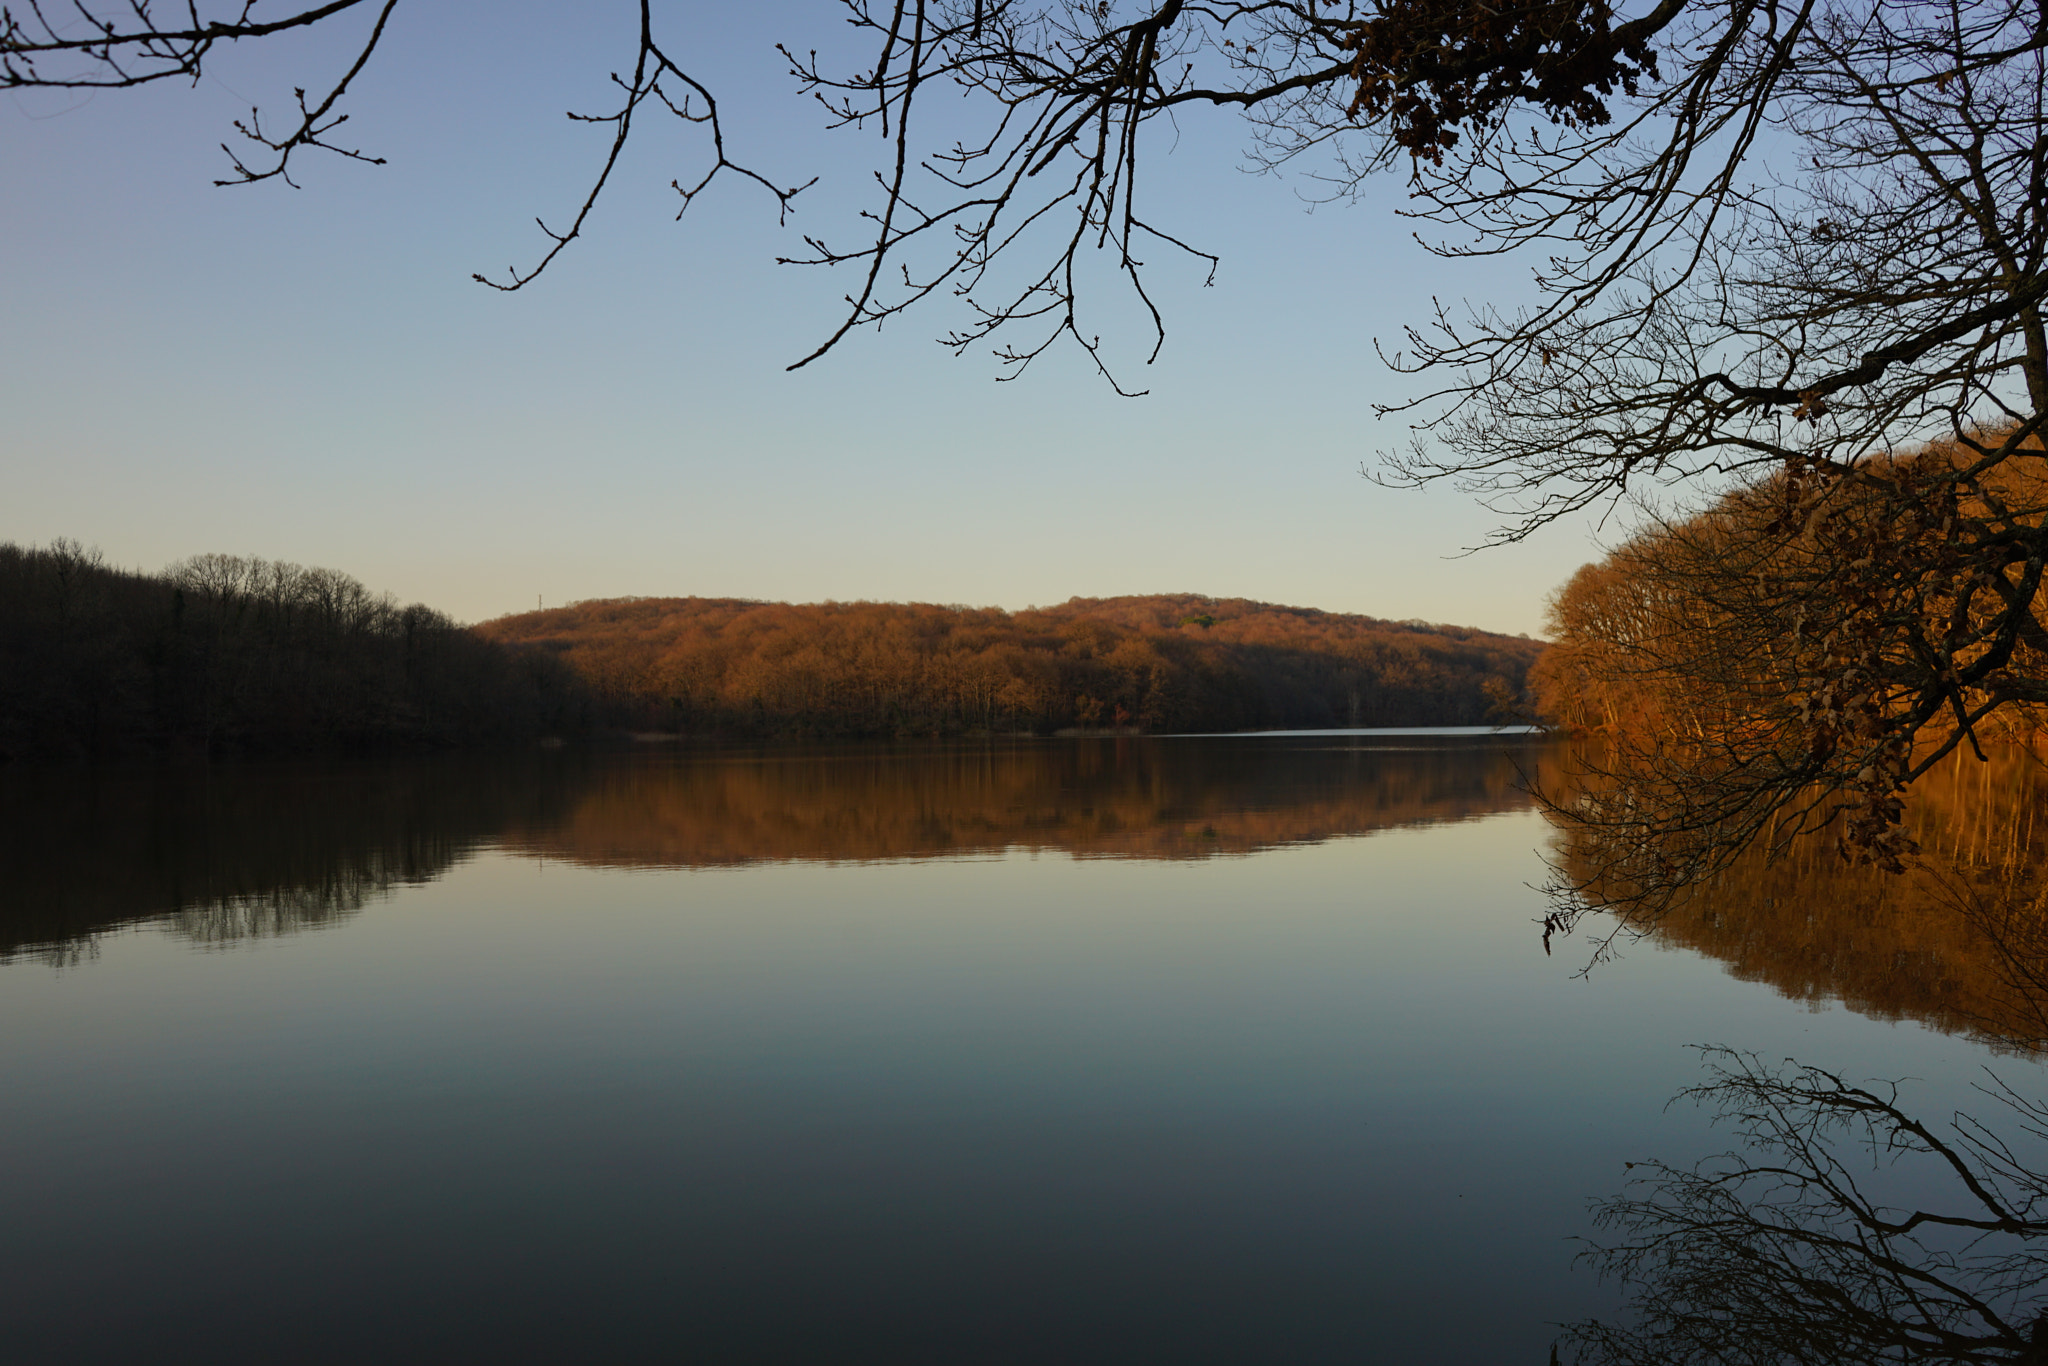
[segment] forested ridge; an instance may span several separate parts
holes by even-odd
[[[216,754],[467,744],[600,731],[657,731],[695,738],[894,737],[1087,730],[1137,732],[1485,723],[1513,717],[1541,642],[1469,629],[1188,595],[1084,599],[1027,611],[871,602],[796,605],[727,599],[610,598],[463,627],[431,607],[401,604],[339,571],[223,554],[196,555],[155,574],[110,567],[98,552],[62,539],[44,548],[0,542],[0,757],[71,758],[145,752]]]
[[[1023,610],[873,602],[790,604],[690,597],[605,599],[501,618],[475,628],[488,640],[546,649],[575,668],[619,725],[689,734],[882,736],[1124,729],[1152,732],[1298,727],[1481,724],[1511,717],[1541,642],[1476,630],[1185,594],[1071,600],[1058,606]]]
[[[1547,719],[1596,742],[1572,750],[1580,771],[1543,789],[1552,810],[1567,826],[1562,926],[1594,904],[1647,924],[1723,904],[1701,889],[1726,889],[1826,858],[1977,886],[1985,869],[1953,831],[1981,817],[1977,784],[1954,779],[1954,769],[2030,773],[2048,726],[2048,611],[2042,599],[2041,527],[2048,510],[2048,475],[2036,438],[1989,432],[1833,466],[1805,461],[1735,487],[1695,511],[1655,518],[1598,563],[1585,566],[1553,597],[1549,649],[1531,672],[1531,693]],[[2002,894],[1997,914],[2028,924],[2025,972],[2048,960],[2036,859],[2022,860],[2024,875]],[[2039,802],[2031,799],[2006,820],[2012,847],[2026,847]],[[2016,941],[2001,928],[1998,952],[2016,964]]]
[[[2040,566],[2025,553],[2048,507],[2048,474],[2036,445],[1989,469],[1959,443],[1937,442],[1911,451],[1869,458],[1842,472],[1794,468],[1738,486],[1696,512],[1654,519],[1598,562],[1585,565],[1553,595],[1547,630],[1553,645],[1529,678],[1537,707],[1548,720],[1577,733],[1652,735],[1671,742],[1765,736],[1807,754],[1861,752],[1857,740],[1887,739],[1898,761],[1933,750],[1934,735],[1892,733],[1915,710],[1966,717],[1965,733],[2031,735],[2048,719],[2048,609],[2031,591]]]
[[[479,743],[583,729],[594,721],[587,690],[558,659],[481,637],[428,606],[401,604],[339,571],[231,555],[198,555],[153,574],[110,567],[98,552],[62,539],[44,548],[0,543],[0,757],[63,759],[145,752],[212,754]]]

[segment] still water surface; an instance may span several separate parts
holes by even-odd
[[[1516,781],[1546,750],[1522,736],[1289,736],[262,766],[104,774],[0,773],[0,1329],[6,1361],[1545,1362],[1557,1323],[1614,1312],[1614,1295],[1572,1264],[1588,1198],[1618,1192],[1629,1160],[1689,1160],[1727,1144],[1670,1095],[1699,1079],[1688,1043],[1719,1042],[1865,1075],[1912,1076],[1928,1110],[1963,1102],[1984,1063],[2039,1091],[2039,1069],[1950,1031],[1839,1007],[1801,963],[1795,1001],[1748,963],[1742,981],[1701,950],[1648,942],[1586,977],[1581,943],[1541,947],[1543,854],[1554,836]]]

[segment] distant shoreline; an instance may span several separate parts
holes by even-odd
[[[1153,740],[1218,739],[1357,738],[1535,739],[1560,733],[1543,725],[1467,726],[1349,727],[1153,733],[1133,728],[1117,729],[1066,728],[1047,734],[1017,731],[921,736],[769,737],[765,739],[667,731],[619,732],[610,738],[636,746],[719,745],[758,743],[822,743],[873,744],[988,742],[992,741],[1031,742],[1084,739],[1149,739]]]

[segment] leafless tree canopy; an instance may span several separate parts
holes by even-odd
[[[1721,786],[1684,820],[1724,848],[1815,783],[1852,793],[1859,848],[1896,861],[1896,792],[1999,708],[2048,701],[2048,634],[2034,612],[2048,555],[2048,498],[2036,497],[2047,396],[2048,9],[2038,0],[1667,0],[1619,15],[1600,0],[1380,0],[1370,5],[1319,0],[839,0],[866,61],[849,72],[792,40],[783,50],[797,85],[851,135],[875,134],[874,197],[853,237],[811,234],[796,262],[842,268],[853,280],[841,322],[798,365],[817,359],[855,331],[943,298],[966,310],[947,345],[992,348],[1014,375],[1063,339],[1080,345],[1116,384],[1094,320],[1101,292],[1120,287],[1164,338],[1144,267],[1160,251],[1210,261],[1193,232],[1147,212],[1148,159],[1184,109],[1237,110],[1260,165],[1292,168],[1333,199],[1360,194],[1382,172],[1407,179],[1405,209],[1445,257],[1515,253],[1534,269],[1527,306],[1441,306],[1384,356],[1417,384],[1398,414],[1415,435],[1384,467],[1394,482],[1454,481],[1490,499],[1508,540],[1648,485],[1701,479],[1765,490],[1780,506],[1683,565],[1702,634],[1662,660],[1712,656],[1744,666],[1717,701],[1719,757],[1656,755],[1681,791],[1705,773]],[[343,0],[302,8],[33,1],[0,17],[0,84],[116,87],[198,75],[216,47],[319,24],[357,24],[353,62],[276,128],[250,114],[233,179],[279,178],[309,148],[369,156],[336,140],[349,83],[373,55],[397,0]],[[531,264],[485,284],[520,289],[576,238],[643,114],[662,113],[709,131],[709,158],[675,186],[683,207],[720,177],[752,178],[785,211],[803,186],[730,161],[712,79],[690,68],[650,1],[640,0],[637,49],[614,108],[579,117],[610,126],[611,141],[578,209]],[[1933,441],[1940,459],[1900,458]]]
[[[858,72],[822,68],[814,50],[794,40],[783,49],[799,86],[822,103],[836,124],[879,131],[878,198],[864,235],[847,245],[810,237],[804,262],[849,266],[860,276],[842,325],[798,365],[824,353],[855,328],[878,323],[936,293],[963,297],[970,321],[946,340],[959,349],[996,337],[997,354],[1018,370],[1063,337],[1100,358],[1098,340],[1078,322],[1086,251],[1103,251],[1153,320],[1156,341],[1164,332],[1141,275],[1145,250],[1202,251],[1142,212],[1137,183],[1153,144],[1150,122],[1186,106],[1226,106],[1250,117],[1263,156],[1276,163],[1331,144],[1342,178],[1406,158],[1448,173],[1493,143],[1520,113],[1581,131],[1610,126],[1616,97],[1633,101],[1657,85],[1656,38],[1681,14],[1682,0],[1620,22],[1601,0],[1547,0],[1497,9],[1460,0],[1193,4],[1180,0],[1025,3],[1020,0],[843,0],[844,16],[874,54]],[[314,148],[371,161],[376,157],[336,141],[348,86],[374,53],[398,0],[338,0],[288,11],[250,0],[222,6],[33,1],[0,17],[0,85],[118,88],[199,75],[217,47],[318,25],[364,24],[347,69],[278,124],[251,112],[227,184],[286,176],[297,153]],[[611,125],[614,139],[575,218],[556,230],[536,264],[487,283],[515,289],[532,280],[579,231],[642,112],[651,108],[709,128],[713,154],[697,179],[675,183],[684,205],[724,171],[760,182],[786,210],[800,187],[728,161],[720,112],[710,85],[675,57],[649,0],[640,2],[638,49],[613,110],[573,116]]]
[[[1441,379],[1411,406],[1427,439],[1402,466],[1410,478],[1466,477],[1506,499],[1511,536],[1640,478],[1766,461],[1846,458],[2000,414],[2028,433],[2047,384],[2040,327],[2043,15],[2037,4],[1911,0],[1665,0],[1625,18],[1599,0],[1545,0],[1494,7],[1467,0],[1276,0],[1200,4],[1179,0],[841,0],[873,58],[856,71],[831,70],[797,40],[784,48],[797,81],[841,123],[881,133],[867,234],[847,243],[813,236],[802,261],[851,267],[859,276],[842,325],[799,363],[937,293],[963,297],[970,320],[946,339],[959,348],[987,341],[1019,369],[1063,336],[1100,352],[1079,319],[1086,251],[1100,249],[1147,309],[1144,253],[1199,249],[1181,226],[1150,219],[1138,189],[1160,118],[1192,105],[1241,110],[1266,165],[1296,162],[1338,195],[1388,166],[1406,174],[1446,253],[1534,251],[1540,301],[1527,311],[1444,312],[1390,359]],[[0,84],[118,87],[199,75],[217,47],[318,25],[358,25],[354,60],[276,126],[250,115],[232,180],[283,177],[301,150],[369,156],[335,141],[349,84],[374,54],[398,0],[333,0],[315,7],[30,1],[0,17]],[[757,180],[786,208],[799,187],[729,162],[711,79],[690,70],[649,0],[640,0],[637,50],[614,109],[581,117],[611,125],[613,140],[582,206],[534,264],[497,282],[517,289],[575,237],[642,113],[660,111],[709,128],[712,156],[696,179],[675,182],[684,203],[725,171]]]

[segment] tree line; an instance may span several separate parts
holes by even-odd
[[[2039,729],[2048,695],[2048,608],[2033,592],[2041,568],[2022,553],[2048,508],[2048,478],[2039,441],[2028,441],[2016,457],[1987,465],[1970,446],[1939,441],[1899,455],[1873,456],[1840,473],[1798,466],[1743,484],[1690,515],[1654,518],[1600,561],[1583,566],[1552,597],[1547,630],[1554,647],[1531,674],[1532,695],[1545,717],[1580,734],[1644,734],[1699,740],[1735,724],[1762,733],[1778,719],[1771,708],[1790,702],[1809,752],[1826,750],[1831,720],[1839,749],[1858,739],[1898,740],[1901,755],[1918,743],[1922,767],[1942,717],[1963,725],[1937,737],[1944,755],[1976,734],[2029,734]],[[1858,727],[1832,720],[1838,712],[1862,721]]]
[[[0,543],[0,758],[69,758],[152,751],[207,754],[474,742],[585,729],[594,719],[588,690],[557,657],[479,636],[429,606],[401,604],[339,571],[223,554],[197,555],[154,574],[114,568],[96,551],[62,538],[45,547]]]
[[[1919,853],[1906,816],[1911,787],[1954,754],[1984,755],[1995,741],[2035,734],[2048,701],[2048,638],[2039,591],[2044,562],[2035,546],[2048,508],[2048,479],[2037,438],[1986,430],[1967,442],[1938,442],[1840,464],[1800,461],[1736,487],[1688,515],[1655,518],[1600,562],[1581,569],[1553,599],[1552,648],[1533,672],[1532,691],[1543,713],[1569,729],[1600,734],[1597,781],[1570,813],[1602,852],[1604,887],[1630,886],[1629,902],[1648,908],[1689,883],[1708,880],[1757,840],[1782,853],[1806,834],[1823,830],[1851,860],[1903,871]]]
[[[58,758],[169,751],[203,755],[483,742],[604,730],[678,733],[697,738],[878,737],[1079,731],[1141,732],[1485,723],[1512,713],[1541,643],[1469,629],[1184,595],[1082,600],[1026,612],[891,603],[786,604],[690,598],[601,600],[464,627],[425,605],[403,605],[339,571],[226,554],[199,554],[153,574],[110,567],[99,552],[62,539],[44,547],[0,543],[0,757]]]
[[[1061,606],[1023,610],[866,602],[797,605],[707,598],[619,598],[505,617],[476,628],[486,640],[544,650],[574,667],[618,725],[695,735],[869,737],[1111,730],[1173,732],[1302,727],[1480,724],[1503,718],[1519,698],[1541,642],[1468,629],[1189,595],[1070,600]]]

